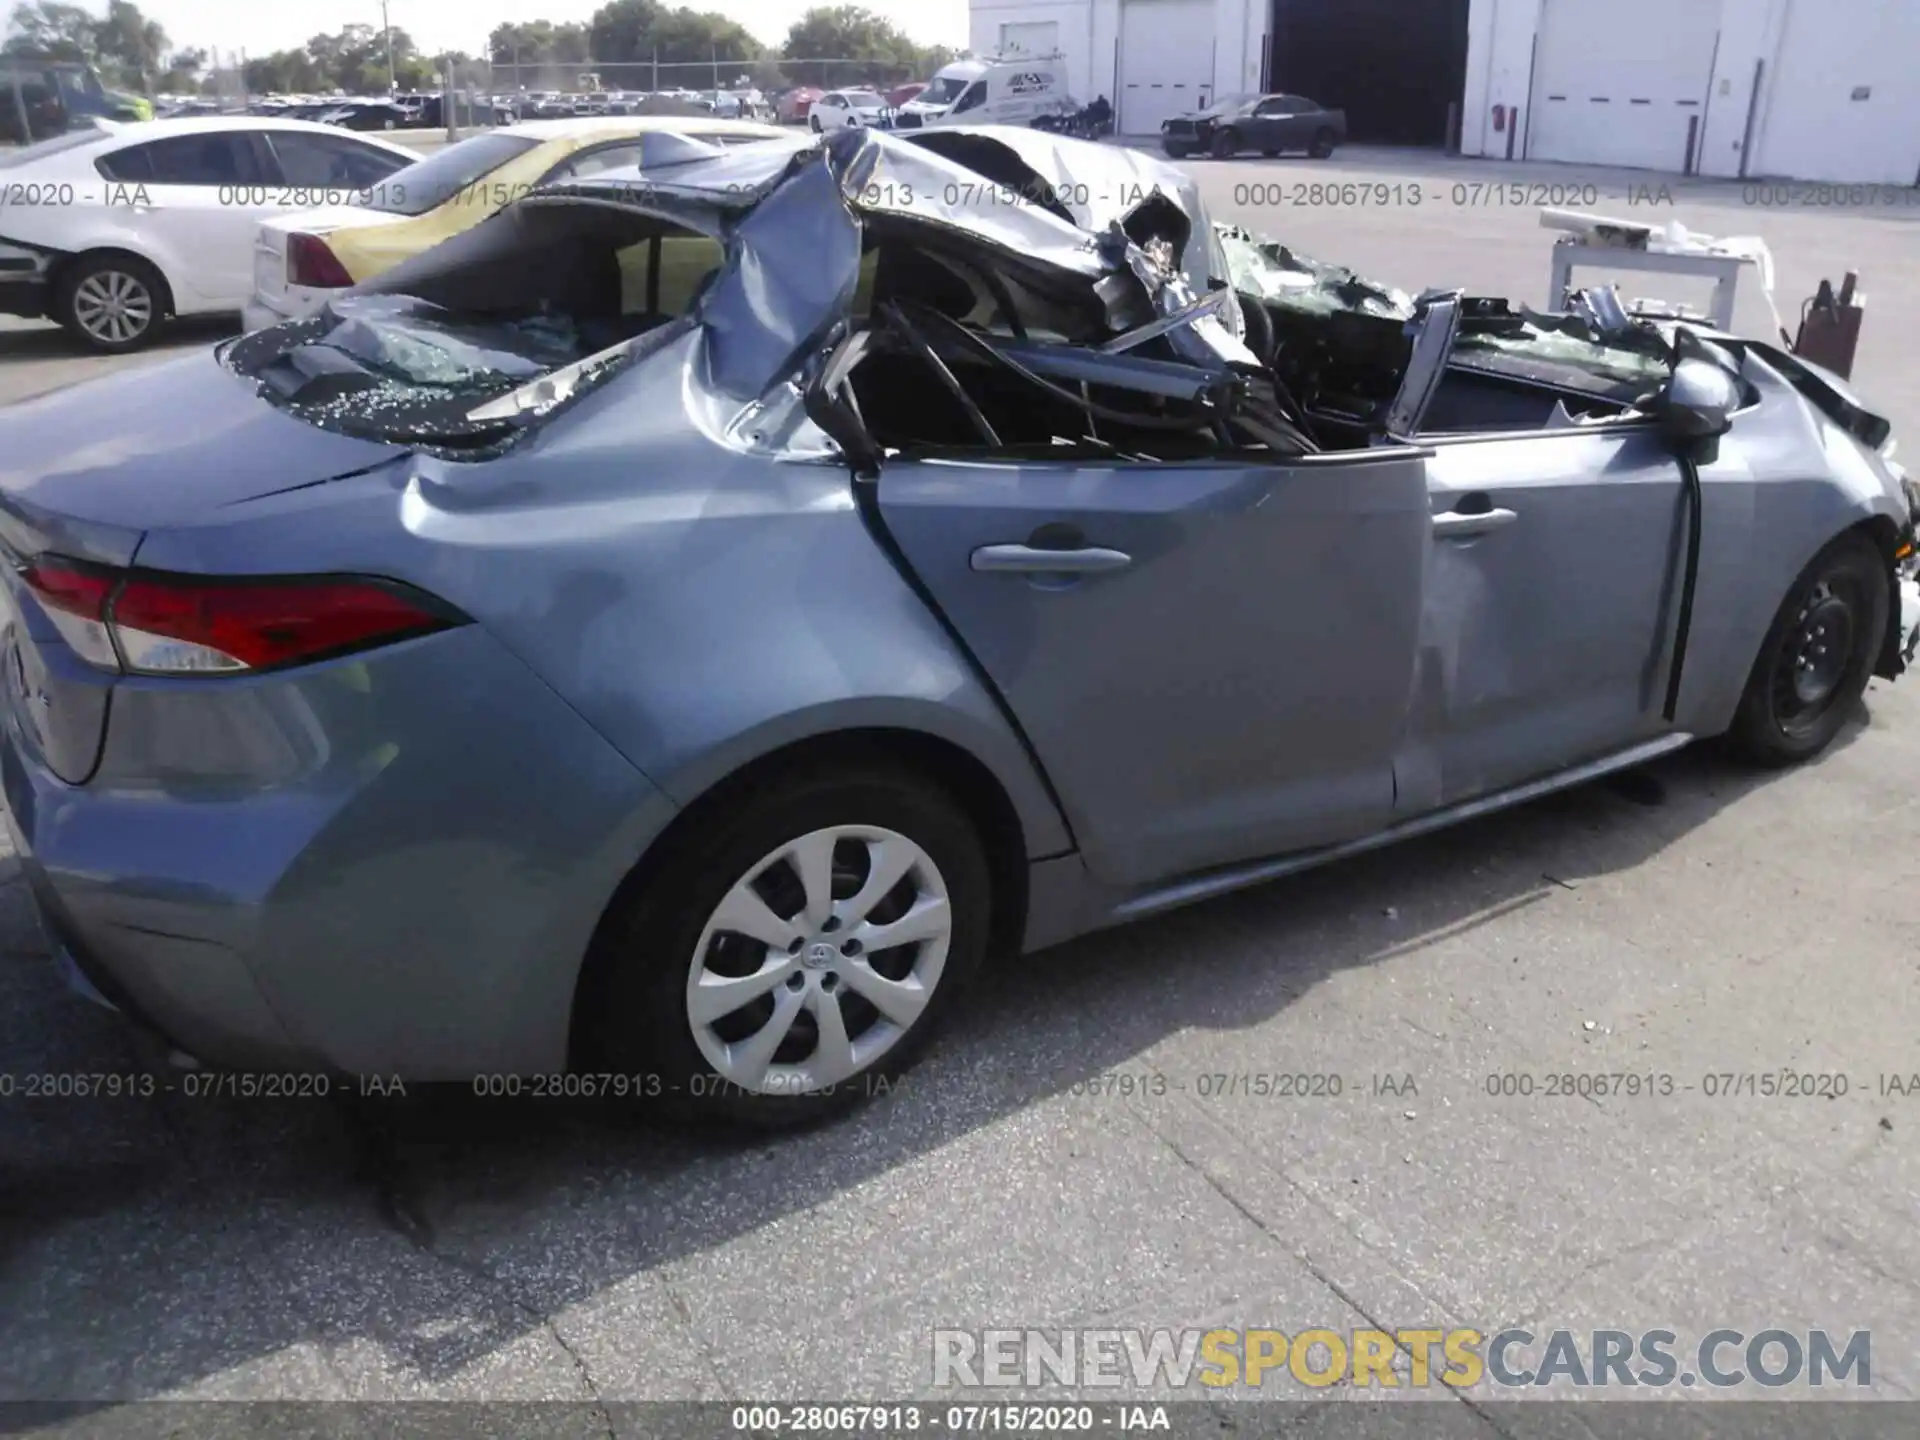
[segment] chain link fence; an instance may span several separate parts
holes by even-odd
[[[599,92],[646,93],[756,89],[769,94],[802,85],[823,89],[861,87],[885,89],[928,77],[916,74],[913,67],[851,58],[781,58],[750,61],[715,59],[704,61],[634,61],[510,59],[476,63],[478,88],[495,95],[526,93],[581,94]]]
[[[538,98],[550,97],[563,108],[593,96],[635,100],[648,95],[739,93],[755,92],[759,113],[771,114],[774,97],[801,86],[822,90],[865,88],[884,93],[904,83],[929,78],[908,65],[845,57],[777,58],[751,60],[661,61],[556,60],[549,58],[459,61],[449,66],[423,56],[433,67],[435,78],[412,95],[429,97],[427,124],[469,128],[527,118]],[[239,112],[256,106],[266,94],[247,85],[247,52],[215,46],[207,48],[208,64],[197,95],[152,95],[164,114],[174,105],[190,104],[194,109]],[[0,131],[39,129],[28,124],[28,107],[15,82],[0,99],[7,109]]]

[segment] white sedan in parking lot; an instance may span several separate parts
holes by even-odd
[[[169,316],[240,311],[252,292],[254,236],[262,220],[351,198],[419,158],[418,153],[391,142],[312,122],[256,116],[230,116],[145,122],[71,132],[0,157],[0,314],[54,319],[94,350],[117,353],[141,348]]]
[[[855,89],[828,92],[813,103],[809,113],[809,126],[816,134],[851,127],[883,128],[891,126],[895,112],[881,95],[873,91]]]

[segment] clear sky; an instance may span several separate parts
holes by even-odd
[[[141,0],[143,11],[162,24],[175,48],[196,47],[257,55],[300,46],[314,33],[335,32],[348,23],[381,24],[379,0],[150,0]],[[453,49],[484,55],[488,33],[501,22],[526,22],[544,18],[556,22],[587,21],[605,0],[389,0],[390,23],[405,28],[425,52]],[[965,46],[968,27],[967,0],[863,0],[867,8],[887,18],[920,43]],[[718,11],[735,19],[762,40],[776,44],[814,0],[689,0],[689,8]]]

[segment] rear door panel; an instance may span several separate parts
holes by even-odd
[[[910,565],[1010,705],[1059,793],[1091,870],[1113,885],[1139,885],[1201,868],[1353,838],[1387,823],[1393,808],[1392,755],[1405,734],[1429,527],[1421,452],[1396,449],[1275,464],[1236,459],[1178,464],[1004,463],[893,459],[879,481],[880,514]],[[1127,557],[1123,568],[1072,575],[981,573],[973,556],[981,548],[1022,544],[1038,548],[1100,547]]]

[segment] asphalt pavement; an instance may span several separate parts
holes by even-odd
[[[449,1096],[349,1105],[196,1096],[22,1099],[22,1077],[127,1072],[139,1055],[114,1017],[69,996],[52,971],[11,860],[0,861],[0,1071],[14,1077],[0,1124],[0,1399],[115,1403],[146,1398],[570,1400],[932,1397],[934,1330],[1032,1326],[1607,1330],[1871,1330],[1871,1397],[1920,1399],[1920,940],[1910,862],[1920,762],[1920,682],[1875,683],[1855,727],[1818,764],[1772,776],[1745,771],[1707,747],[1423,841],[993,968],[953,1032],[898,1090],[832,1128],[776,1140],[690,1135],[603,1111]],[[1772,204],[1752,188],[1353,150],[1332,160],[1193,164],[1216,211],[1398,286],[1450,285],[1544,303],[1549,259],[1541,202],[1767,239],[1787,321],[1818,278],[1858,267],[1870,299],[1856,382],[1908,432],[1920,421],[1916,199]],[[0,399],[18,399],[104,370],[44,326],[0,326]],[[1741,329],[1773,323],[1751,284],[1740,298]],[[1632,293],[1699,297],[1683,283],[1635,276]],[[1260,1394],[1338,1397],[1281,1374]],[[208,344],[218,326],[172,336],[172,353]],[[1601,1096],[1579,1076],[1646,1076]],[[1464,1433],[1507,1433],[1463,1403]]]

